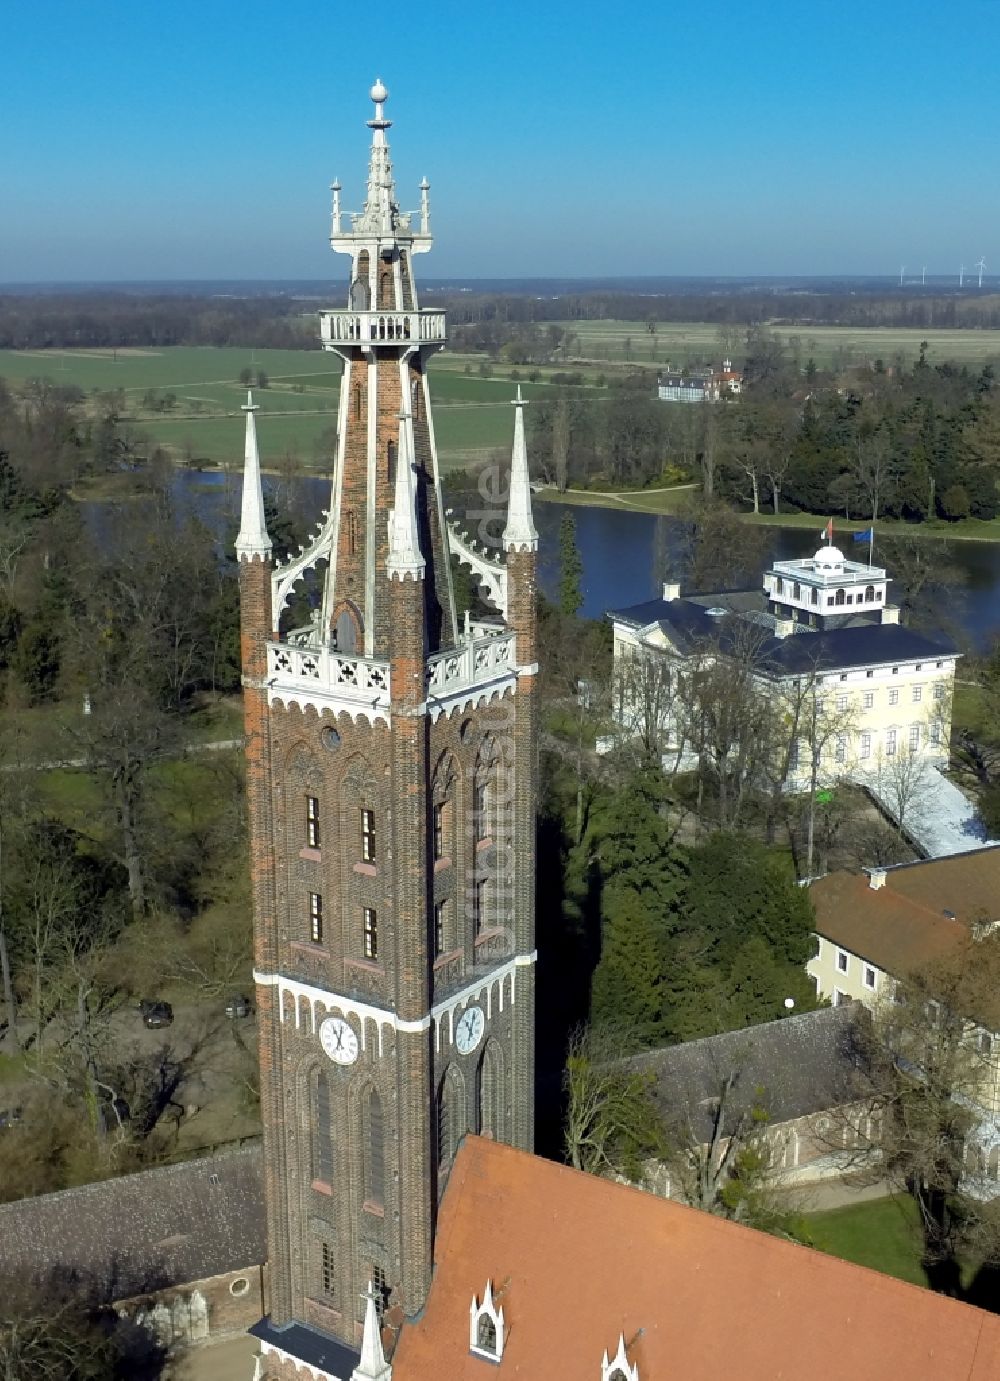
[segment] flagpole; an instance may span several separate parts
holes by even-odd
[[[869,567],[873,566],[873,556],[874,534],[874,519],[870,526],[869,532],[870,536]]]

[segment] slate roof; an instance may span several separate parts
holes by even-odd
[[[899,978],[957,953],[969,941],[972,923],[983,918],[1000,919],[1000,847],[996,846],[947,857],[888,868],[882,888],[871,888],[868,876],[836,871],[812,883],[809,890],[816,914],[816,933]]]
[[[247,1330],[251,1335],[284,1351],[299,1361],[337,1378],[341,1381],[348,1381],[360,1360],[360,1353],[317,1329],[300,1323],[291,1323],[277,1328],[271,1324],[269,1316]]]
[[[654,1098],[668,1125],[679,1123],[691,1128],[698,1140],[705,1143],[711,1135],[713,1106],[729,1077],[735,1079],[727,1096],[727,1125],[732,1125],[757,1104],[765,1109],[773,1126],[838,1106],[856,1097],[859,1044],[854,1033],[858,1008],[853,1004],[804,1013],[754,1027],[649,1052],[634,1060],[636,1067],[655,1072]]]
[[[1000,1381],[1000,1318],[935,1293],[657,1196],[568,1168],[471,1135],[459,1149],[441,1205],[431,1292],[419,1321],[404,1326],[393,1360],[393,1381],[495,1381],[599,1377],[603,1352],[613,1357],[623,1334],[629,1362],[643,1381],[667,1378],[701,1381],[737,1376],[746,1381],[807,1377],[812,1381],[883,1381],[887,1376],[914,1381]],[[470,1303],[475,1295],[481,1302],[488,1279],[505,1316],[506,1344],[499,1363],[485,1361],[469,1352]]]
[[[93,1291],[96,1299],[118,1300],[264,1263],[267,1251],[261,1149],[256,1145],[0,1206],[0,1275],[14,1274],[44,1281],[55,1273]]]
[[[862,622],[812,631],[805,628],[784,638],[763,634],[758,656],[763,668],[778,676],[918,660],[930,660],[956,655],[956,645],[945,635],[931,636],[902,625]],[[762,613],[767,603],[754,592],[732,591],[672,600],[655,599],[609,612],[608,617],[638,629],[657,623],[682,654],[716,640],[724,651],[732,642],[732,622],[709,613],[711,607],[745,618],[758,608],[773,627],[773,620]]]

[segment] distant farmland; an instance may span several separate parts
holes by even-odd
[[[889,366],[900,356],[909,365],[917,359],[921,340],[927,340],[931,364],[950,360],[973,367],[1000,360],[1000,330],[946,330],[890,328],[857,328],[833,326],[778,326],[772,328],[787,343],[797,348],[803,365],[811,356],[819,367],[860,365],[880,359]],[[682,364],[703,359],[718,362],[725,347],[724,331],[734,358],[739,360],[746,328],[702,323],[656,322],[654,334],[646,321],[573,321],[558,323],[576,338],[570,349],[581,358],[620,365],[628,361],[649,365]]]
[[[340,371],[337,356],[319,351],[252,350],[233,348],[171,347],[160,349],[0,351],[0,376],[18,384],[37,376],[77,386],[86,392],[122,390],[128,416],[174,457],[198,462],[242,462],[244,388],[238,377],[244,369],[267,374],[268,387],[255,390],[260,448],[265,466],[276,464],[289,454],[305,466],[328,467],[327,440],[336,423]],[[443,465],[453,468],[465,466],[511,444],[513,425],[510,377],[480,378],[466,358],[447,356],[432,363],[430,376],[436,434]],[[149,390],[158,395],[173,393],[177,400],[167,412],[151,411],[143,402]],[[543,382],[522,385],[527,398],[542,396],[551,385]]]

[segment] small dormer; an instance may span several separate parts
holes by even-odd
[[[494,1301],[492,1282],[488,1279],[481,1305],[474,1295],[470,1307],[470,1352],[479,1357],[498,1363],[502,1358],[505,1341],[505,1327],[503,1307],[497,1308]]]
[[[629,1363],[623,1334],[620,1334],[618,1349],[613,1359],[609,1360],[607,1350],[605,1350],[602,1361],[601,1381],[639,1381],[638,1365]]]

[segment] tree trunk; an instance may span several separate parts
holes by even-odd
[[[5,930],[0,919],[0,977],[2,981],[3,995],[7,1017],[7,1036],[16,1051],[20,1048],[17,1025],[17,1010],[15,1005],[8,949]]]
[[[776,486],[772,483],[772,489],[773,509],[775,517],[779,515],[779,508],[780,488]]]
[[[136,795],[133,782],[123,777],[118,782],[119,815],[122,832],[124,858],[128,877],[128,887],[134,917],[138,920],[145,912],[145,894],[143,869],[137,834],[136,809]]]

